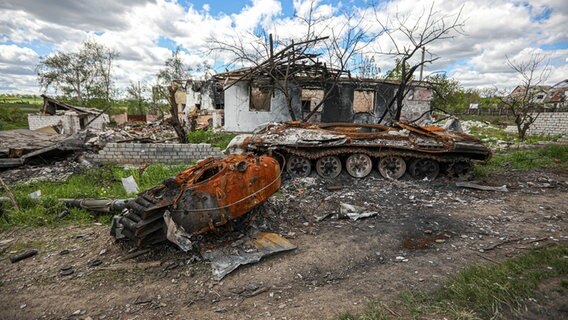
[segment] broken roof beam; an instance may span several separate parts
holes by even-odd
[[[307,54],[303,52],[306,49],[295,49],[300,46],[326,39],[329,37],[322,37],[320,38],[313,39],[291,44],[276,53],[271,57],[267,59],[258,65],[247,69],[240,69],[233,72],[227,72],[215,75],[217,76],[214,77],[228,80],[233,76],[237,76],[235,80],[224,89],[227,89],[239,81],[243,81],[254,76],[271,76],[274,70],[280,67],[288,69],[292,66],[307,66],[304,64],[298,64],[295,62],[308,59],[314,60],[312,59],[318,55],[314,54]]]

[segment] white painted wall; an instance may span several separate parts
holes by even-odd
[[[68,111],[61,115],[46,115],[28,114],[28,126],[30,130],[34,130],[49,126],[54,126],[61,125],[63,129],[63,134],[70,134],[75,133],[81,130],[79,117],[74,111]],[[103,114],[93,121],[88,127],[103,130],[110,121],[108,114]],[[87,122],[94,118],[95,116],[88,116]]]
[[[252,132],[255,128],[261,124],[269,122],[281,122],[292,121],[287,107],[285,95],[277,90],[271,100],[271,111],[249,111],[249,83],[242,81],[235,84],[224,91],[225,103],[224,115],[225,119],[224,130],[234,132]],[[295,88],[299,93],[294,95],[293,104],[296,115],[300,115],[301,111],[300,94],[299,88]]]

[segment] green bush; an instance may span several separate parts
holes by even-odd
[[[21,105],[14,103],[8,104],[0,104],[0,130],[8,130],[28,127],[27,118],[27,113],[23,110]]]
[[[20,211],[8,206],[9,202],[5,202],[6,211],[0,218],[0,228],[6,228],[17,225],[34,226],[48,226],[56,223],[55,217],[66,207],[57,199],[66,198],[108,198],[115,199],[133,197],[126,193],[122,185],[121,179],[132,175],[139,187],[139,191],[150,189],[167,178],[175,175],[189,166],[187,165],[166,166],[154,163],[142,171],[136,168],[127,169],[116,166],[106,166],[102,168],[91,169],[72,176],[65,182],[39,182],[27,184],[17,184],[11,187],[20,209]],[[69,223],[79,223],[97,220],[105,222],[110,221],[110,215],[99,217],[93,217],[89,212],[79,209],[71,209],[69,215],[64,220]],[[30,199],[29,194],[40,189],[42,194],[41,199]],[[4,196],[3,191],[0,195]]]
[[[225,149],[229,143],[235,136],[235,134],[223,132],[214,132],[210,130],[196,130],[198,131],[191,132],[187,134],[188,140],[191,143],[206,143],[210,144],[215,147],[219,147],[221,149]]]

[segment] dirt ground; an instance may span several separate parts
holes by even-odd
[[[147,254],[128,260],[121,259],[130,249],[110,238],[108,225],[97,225],[34,229],[13,229],[0,234],[4,244],[0,249],[0,319],[328,319],[344,311],[358,312],[371,300],[380,301],[395,313],[404,312],[393,302],[401,291],[418,288],[430,290],[442,286],[447,277],[470,265],[487,265],[515,256],[533,247],[557,243],[568,243],[567,221],[568,203],[568,172],[534,171],[513,171],[486,179],[483,184],[497,186],[507,185],[509,192],[482,191],[458,188],[451,182],[441,179],[432,182],[407,180],[391,182],[374,175],[361,181],[344,176],[332,183],[313,177],[285,181],[281,191],[245,218],[203,237],[200,242],[202,247],[228,246],[253,228],[277,232],[297,245],[298,249],[264,258],[260,263],[240,267],[221,281],[212,280],[210,266],[194,252],[184,253],[169,245],[155,247]],[[568,307],[547,282],[531,302],[526,314],[529,319],[548,319],[567,315]],[[376,216],[355,221],[338,216],[341,201],[378,212]],[[12,264],[7,258],[27,246],[39,249],[35,257]],[[62,275],[70,265],[74,271],[71,275]],[[94,267],[92,260],[99,260],[103,263]],[[335,184],[340,190],[330,191]]]

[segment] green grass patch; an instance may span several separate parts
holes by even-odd
[[[210,130],[199,130],[187,133],[187,136],[190,143],[206,143],[210,144],[215,147],[219,147],[222,150],[226,148],[229,143],[236,135],[231,133],[223,132],[214,132]]]
[[[394,318],[412,318],[429,319],[433,318],[464,319],[495,319],[506,318],[505,314],[518,314],[523,308],[527,299],[531,297],[538,288],[539,284],[545,280],[559,277],[564,278],[568,273],[568,246],[555,245],[532,250],[515,258],[487,266],[472,266],[450,277],[444,287],[433,291],[412,291],[400,293],[398,304],[401,315]],[[362,312],[357,314],[345,313],[340,314],[336,318],[342,320],[376,320],[391,319],[383,306],[372,301]],[[562,281],[560,286],[564,287],[566,281]]]
[[[514,123],[514,119],[513,117],[509,117],[496,115],[459,115],[459,119],[463,121],[472,121],[470,120],[486,122],[496,126],[500,126],[504,127],[508,125],[513,125]]]
[[[41,106],[25,103],[13,102],[15,103],[0,103],[0,130],[8,130],[24,128],[28,128],[27,115],[29,113],[34,113],[40,111]]]
[[[542,169],[546,168],[555,169],[564,169],[568,168],[568,145],[548,145],[524,149],[509,150],[502,152],[496,152],[488,162],[479,164],[475,166],[476,175],[483,178],[495,173],[503,172],[512,169],[523,170]]]
[[[31,95],[12,95],[0,94],[0,103],[11,103],[32,104],[40,105],[43,103],[43,99],[41,96]]]
[[[518,134],[507,132],[500,128],[490,127],[471,127],[470,130],[470,134],[482,140],[488,140],[486,139],[495,140],[500,140],[510,142],[514,142]]]
[[[386,320],[390,319],[382,306],[379,306],[379,304],[373,301],[368,303],[364,310],[358,314],[347,313],[349,312],[339,314],[337,317],[338,320]]]
[[[484,141],[493,142],[500,140],[507,142],[514,143],[518,143],[523,142],[518,138],[518,134],[515,132],[506,132],[504,129],[496,127],[474,127],[470,128],[470,134]],[[529,144],[535,144],[539,142],[543,142],[556,141],[560,139],[562,135],[532,135],[525,137],[524,143]]]
[[[65,209],[65,205],[57,199],[64,198],[110,198],[115,199],[133,197],[134,195],[128,195],[123,188],[121,179],[132,175],[138,184],[140,191],[146,190],[158,184],[167,178],[175,175],[189,166],[183,165],[168,166],[156,164],[150,166],[142,172],[136,168],[126,169],[122,167],[108,165],[101,168],[91,169],[82,173],[73,175],[66,182],[39,182],[27,184],[17,184],[11,187],[20,208],[20,211],[8,206],[6,213],[0,217],[0,228],[7,228],[13,226],[47,226],[62,224],[54,219]],[[94,216],[85,210],[72,208],[68,216],[63,219],[65,223],[87,223],[97,221],[104,223],[110,222],[110,215]],[[40,189],[42,194],[41,199],[30,199],[29,194]]]
[[[454,319],[484,319],[501,318],[504,312],[519,312],[525,304],[525,299],[530,298],[541,282],[547,279],[566,276],[568,272],[568,247],[559,245],[536,249],[518,257],[490,266],[472,266],[451,277],[444,287],[432,293],[416,292],[406,293],[403,297],[406,306],[415,316],[419,314],[442,314]]]

